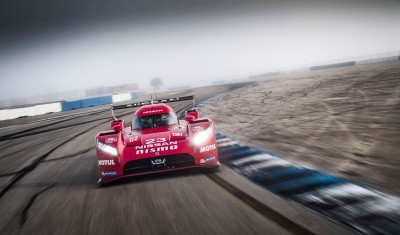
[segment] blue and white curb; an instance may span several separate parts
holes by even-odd
[[[220,161],[225,165],[230,167],[238,173],[246,177],[260,186],[286,199],[295,201],[339,223],[347,225],[351,227],[356,231],[365,234],[400,234],[400,198],[398,197],[379,192],[327,174],[305,168],[293,163],[280,158],[263,150],[243,145],[236,141],[222,134],[218,133],[216,136],[217,140],[217,145]]]

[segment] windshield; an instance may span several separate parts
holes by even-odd
[[[176,114],[173,112],[169,112],[171,113],[158,114],[143,116],[134,116],[132,123],[132,129],[136,130],[140,130],[142,129],[155,127],[166,126],[177,124],[178,124],[178,120]]]

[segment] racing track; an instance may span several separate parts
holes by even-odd
[[[265,218],[208,178],[202,171],[184,171],[140,177],[121,181],[115,184],[102,188],[96,188],[97,169],[94,146],[94,137],[97,132],[107,129],[111,118],[108,107],[75,112],[47,115],[47,119],[25,118],[17,120],[20,124],[2,127],[0,131],[0,183],[1,187],[0,198],[0,234],[161,234],[186,234],[190,233],[203,234],[224,234],[228,233],[255,234],[288,233],[284,228]],[[235,88],[235,86],[221,86],[196,91],[196,96],[201,99]],[[180,114],[191,102],[173,103],[173,108]],[[128,123],[133,110],[124,110],[116,114]],[[174,95],[187,95],[183,93]]]

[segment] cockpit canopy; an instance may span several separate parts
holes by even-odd
[[[132,122],[132,129],[135,130],[140,130],[148,128],[153,128],[157,127],[174,125],[178,124],[178,120],[177,115],[172,110],[171,112],[158,114],[153,114],[142,116],[134,116]]]

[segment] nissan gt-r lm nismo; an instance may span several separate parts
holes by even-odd
[[[96,137],[96,148],[98,163],[99,184],[106,183],[123,177],[192,168],[216,168],[220,166],[216,144],[216,140],[213,122],[207,118],[199,118],[199,112],[194,109],[186,111],[184,120],[178,120],[177,116],[171,107],[163,103],[174,102],[188,100],[193,100],[195,96],[185,96],[176,98],[146,101],[124,105],[112,106],[113,117],[114,115],[114,110],[128,108],[141,107],[133,114],[132,125],[128,127],[124,127],[124,120],[115,120],[111,122],[111,130],[100,132]]]

